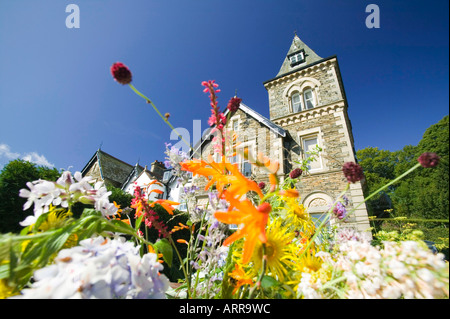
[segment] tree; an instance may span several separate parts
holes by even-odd
[[[404,180],[393,195],[392,198],[398,212],[403,216],[418,218],[439,219],[449,219],[449,116],[445,116],[442,120],[428,128],[415,149],[413,159],[409,164],[404,167],[399,167],[397,174],[401,173],[400,169],[404,170],[417,163],[415,159],[425,152],[433,152],[441,156],[439,165],[434,168],[420,168],[414,172]]]
[[[56,169],[43,166],[38,166],[33,163],[19,159],[7,163],[0,173],[0,233],[13,232],[19,232],[22,228],[19,223],[24,220],[26,216],[33,214],[33,206],[26,211],[23,211],[23,205],[27,200],[18,196],[20,189],[27,188],[26,183],[41,179],[51,180],[55,181],[60,176],[60,172]]]
[[[440,155],[440,162],[438,166],[433,168],[424,168],[420,167],[398,182],[390,186],[388,190],[368,201],[367,205],[370,214],[379,217],[390,217],[383,212],[388,208],[392,208],[396,217],[406,217],[410,219],[423,220],[416,227],[424,232],[427,239],[433,241],[439,241],[439,237],[448,237],[448,223],[441,223],[431,222],[426,220],[441,219],[448,220],[449,216],[449,116],[447,115],[437,123],[431,126],[425,131],[421,140],[417,146],[407,145],[401,150],[392,152],[370,147],[357,151],[357,158],[365,173],[367,186],[367,193],[370,194],[417,164],[417,159],[423,152],[432,152]],[[391,226],[383,224],[383,228]]]
[[[363,168],[367,187],[366,196],[374,192],[395,178],[395,169],[397,161],[396,154],[387,150],[381,150],[376,147],[369,147],[357,151],[357,156],[358,162]],[[386,191],[381,192],[368,201],[367,205],[370,215],[381,217],[386,217],[386,210],[391,208],[392,204],[388,193],[394,189],[392,187]]]

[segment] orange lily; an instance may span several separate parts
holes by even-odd
[[[298,198],[299,196],[299,192],[297,190],[293,189],[287,189],[285,190],[281,190],[280,189],[279,194],[286,197],[294,198]]]
[[[247,199],[239,201],[234,198],[230,198],[230,194],[226,193],[225,196],[228,201],[238,209],[226,212],[215,212],[216,219],[227,224],[231,224],[244,225],[225,240],[223,244],[226,246],[239,239],[245,237],[243,257],[243,262],[244,264],[249,262],[256,244],[258,240],[264,244],[267,240],[265,229],[267,224],[271,207],[269,203],[264,203],[255,208],[251,202]]]
[[[205,177],[209,180],[204,190],[206,190],[215,183],[219,194],[223,194],[226,187],[226,192],[230,194],[235,198],[239,198],[246,194],[249,191],[255,191],[263,199],[263,194],[256,182],[248,179],[241,173],[236,165],[232,164],[225,160],[219,163],[213,161],[211,157],[209,157],[209,163],[202,160],[192,160],[181,164],[183,170],[191,171],[195,175],[200,175]]]
[[[228,274],[234,281],[234,287],[235,287],[232,293],[234,295],[238,289],[242,286],[246,284],[250,285],[254,285],[252,279],[248,276],[240,265],[236,264],[235,263],[235,268],[232,272]]]

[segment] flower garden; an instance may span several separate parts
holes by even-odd
[[[343,164],[342,173],[348,183],[321,220],[313,220],[303,205],[296,185],[300,182],[306,166],[295,169],[281,181],[278,176],[279,163],[260,154],[253,158],[246,152],[240,154],[268,174],[269,185],[248,179],[236,167],[225,159],[232,151],[227,140],[234,137],[226,129],[227,117],[220,111],[217,102],[218,85],[213,81],[206,81],[202,83],[210,98],[211,116],[208,123],[215,127],[214,150],[222,156],[220,160],[191,158],[173,147],[167,146],[167,161],[184,187],[183,199],[187,205],[187,213],[177,210],[178,202],[162,199],[148,202],[146,189],[137,187],[129,207],[120,207],[108,199],[111,194],[102,183],[94,183],[91,177],[64,171],[57,181],[31,180],[17,195],[27,199],[23,209],[33,207],[35,213],[21,222],[21,234],[4,234],[0,236],[0,298],[40,298],[159,299],[163,298],[216,299],[428,299],[449,298],[449,265],[442,254],[431,251],[424,241],[415,237],[374,240],[370,233],[361,233],[347,226],[346,221],[356,208],[349,205],[346,194],[351,184],[365,178],[360,165],[351,162]],[[160,117],[176,132],[169,120],[170,114],[162,115],[153,102],[131,85],[132,77],[128,67],[116,62],[110,71],[117,82],[128,86],[154,108]],[[439,164],[439,155],[424,152],[417,160],[417,164],[379,191],[417,169],[431,169]],[[195,195],[198,190],[209,194],[206,207],[196,207]],[[235,97],[227,105],[231,112],[239,107],[240,99]],[[84,209],[80,216],[73,215],[73,206],[82,203]],[[201,189],[194,183],[200,179],[207,182]],[[189,174],[194,175],[193,184],[188,184]],[[157,240],[151,239],[150,232],[156,233]]]

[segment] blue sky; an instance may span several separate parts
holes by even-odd
[[[292,1],[288,0],[163,0],[68,0],[1,0],[0,9],[0,168],[13,158],[23,158],[74,171],[81,170],[101,144],[104,151],[128,163],[146,165],[164,158],[164,142],[170,142],[170,129],[156,114],[153,109],[127,87],[114,82],[109,71],[111,64],[119,60],[129,66],[133,74],[133,84],[154,101],[162,113],[169,112],[173,126],[192,130],[193,119],[202,120],[202,128],[206,128],[210,110],[208,97],[202,90],[201,81],[213,79],[220,85],[219,104],[223,109],[236,90],[245,104],[268,117],[268,95],[262,83],[275,77],[291,44],[294,32],[321,57],[337,55],[349,104],[356,150],[370,146],[396,151],[409,144],[416,145],[427,128],[448,114],[449,90],[449,4],[447,0],[371,1],[345,0]],[[380,29],[367,29],[365,7],[371,2],[380,7]],[[66,28],[66,5],[76,3],[80,10],[80,28]]]

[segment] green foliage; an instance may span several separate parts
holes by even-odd
[[[32,214],[32,207],[26,211],[23,211],[23,205],[27,200],[18,196],[20,189],[27,188],[26,183],[40,179],[55,181],[62,174],[56,169],[43,166],[38,166],[33,163],[19,159],[11,161],[5,165],[0,173],[0,229],[0,233],[5,233],[9,232],[18,233],[22,228],[19,224],[19,222],[23,221],[27,216]]]
[[[109,197],[110,202],[116,202],[117,206],[118,204],[122,209],[130,206],[131,205],[131,201],[133,197],[131,194],[127,193],[121,189],[115,187],[111,185],[107,185],[107,190],[112,192],[110,196]]]
[[[395,184],[390,186],[387,191],[381,193],[367,202],[369,213],[374,216],[386,218],[391,216],[386,212],[392,209],[396,217],[402,216],[411,219],[438,219],[449,220],[449,116],[445,116],[442,120],[428,128],[417,146],[407,145],[402,150],[393,152],[370,147],[357,151],[357,158],[365,173],[368,195],[417,164],[417,159],[423,152],[433,152],[440,156],[440,162],[438,166],[433,168],[419,168]],[[428,222],[418,226],[427,239],[435,242],[439,240],[431,229],[435,228],[444,228],[448,231],[448,224]],[[377,227],[376,231],[381,230]]]

